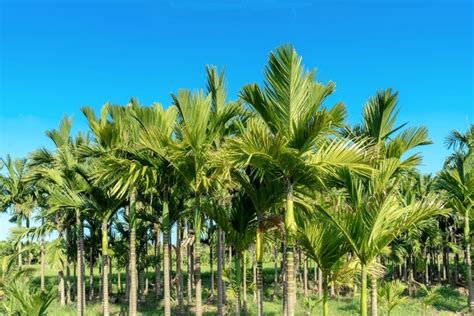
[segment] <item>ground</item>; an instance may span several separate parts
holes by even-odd
[[[440,296],[432,305],[425,315],[440,315],[438,316],[457,315],[466,311],[466,297],[456,288],[445,286],[439,290]],[[358,315],[359,305],[358,297],[350,298],[331,299],[329,303],[330,310],[330,314],[336,316],[341,316]],[[392,311],[391,316],[416,316],[423,315],[423,311],[421,305],[421,298],[417,297],[409,300],[406,304],[397,307]],[[139,315],[161,315],[163,309],[161,303],[155,300],[152,288],[150,286],[150,292],[145,302],[138,304]],[[281,315],[281,301],[277,299],[272,300],[273,288],[269,287],[265,289],[266,299],[264,303],[265,315]],[[71,315],[76,315],[75,304],[61,308],[57,300],[49,307],[49,315],[59,315],[64,316]],[[87,307],[85,315],[89,316],[96,315],[101,315],[101,304],[99,299],[91,302],[87,301]],[[124,301],[123,302],[110,304],[110,310],[112,315],[125,315],[129,305]],[[208,268],[204,265],[203,270],[204,290],[203,297],[205,302],[210,293],[206,292],[209,287],[208,281],[209,277]],[[253,303],[253,296],[250,290],[247,297],[248,305],[248,315],[256,315],[256,307]],[[57,281],[54,271],[47,269],[46,280],[48,286],[56,285]],[[212,302],[208,302],[204,307],[205,311],[204,315],[216,315],[216,305]],[[305,315],[305,300],[300,296],[297,307],[296,315]],[[321,304],[317,304],[310,315],[322,315]],[[273,269],[269,266],[265,271],[268,280],[272,279]],[[116,286],[117,274],[113,273],[113,293],[117,292]],[[96,269],[95,276],[96,293],[98,293],[98,272]],[[382,316],[386,315],[385,307],[381,305],[379,315]],[[120,296],[112,295],[111,300],[118,300]],[[39,274],[34,281],[39,286]],[[87,275],[86,280],[86,290],[88,287],[89,277]],[[187,315],[193,315],[192,309],[187,311]],[[125,275],[122,271],[122,281]],[[230,316],[233,310],[230,306]],[[150,281],[153,275],[150,272]]]

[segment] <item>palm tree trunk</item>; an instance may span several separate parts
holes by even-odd
[[[242,264],[243,270],[242,279],[243,287],[242,294],[242,298],[243,310],[244,314],[246,314],[247,308],[247,269],[246,258],[246,254],[245,249],[242,254]]]
[[[164,288],[164,316],[171,316],[171,303],[170,292],[171,288],[170,275],[170,246],[169,248],[170,240],[170,230],[171,230],[169,218],[168,197],[167,192],[165,192],[163,198],[163,218],[162,222],[163,228],[163,252]]]
[[[177,222],[176,232],[177,236],[176,243],[176,271],[177,285],[177,289],[178,309],[181,314],[182,313],[184,312],[183,287],[182,264],[181,248],[182,232],[182,226],[179,220]]]
[[[129,316],[137,316],[137,270],[136,262],[137,264],[136,243],[136,217],[136,194],[134,190],[130,195],[129,216],[130,238],[129,243],[130,241],[129,252],[130,250],[129,261],[129,279],[130,277],[129,286]]]
[[[213,261],[214,261],[214,255],[213,246],[211,242],[209,245],[209,256],[210,276],[210,292],[209,299],[207,300],[212,300],[214,299],[215,291],[215,277]]]
[[[304,296],[307,297],[308,297],[308,269],[307,258],[304,254],[303,263],[303,280]]]
[[[102,234],[102,269],[103,273],[102,290],[102,298],[103,316],[109,316],[109,285],[108,287],[109,281],[109,272],[108,274],[109,269],[108,240],[108,219],[104,219],[101,224]]]
[[[72,302],[71,295],[71,287],[70,270],[70,264],[68,263],[66,263],[66,303],[69,304]],[[75,269],[74,270],[75,272]]]
[[[236,308],[235,312],[236,316],[239,316],[241,311],[241,282],[242,284],[241,276],[242,272],[241,263],[241,255],[237,252],[234,259],[235,269],[236,281],[235,279],[236,285]]]
[[[323,294],[322,292],[323,306],[323,316],[329,316],[328,296],[329,296],[328,284],[327,281],[328,277],[326,273],[321,273],[322,284],[322,288]]]
[[[361,286],[360,305],[361,310],[359,315],[363,316],[367,316],[367,274],[366,267],[365,263],[361,263]]]
[[[218,296],[217,303],[217,315],[222,316],[223,314],[223,283],[222,279],[224,254],[223,253],[223,235],[222,228],[218,226],[217,247],[217,292]]]
[[[59,286],[60,300],[60,304],[61,306],[65,306],[66,305],[65,296],[65,282],[63,269],[58,272],[59,278]]]
[[[472,276],[472,263],[471,259],[470,240],[470,210],[471,209],[467,208],[464,218],[464,237],[466,264],[466,273],[468,292],[468,304],[469,310],[472,314],[474,311],[474,299]]]
[[[20,238],[18,245],[18,267],[21,268],[22,266],[22,261],[23,263],[22,256],[22,242]],[[22,215],[18,214],[17,223],[18,228],[21,229],[22,225],[22,221],[21,216]]]
[[[371,274],[371,316],[376,316],[378,315],[378,311],[377,292],[377,279],[375,275],[373,274]]]
[[[192,245],[188,243],[187,248],[187,299],[189,304],[193,303],[192,302],[192,292],[193,276],[193,272],[194,274],[192,267],[193,263],[192,256]],[[188,225],[188,236],[190,236],[192,232],[192,228]]]
[[[253,279],[253,283],[255,286],[253,290],[253,303],[256,304],[257,304],[257,286],[256,288],[257,282],[257,265],[256,256],[256,252],[254,251],[252,255],[252,265]]]
[[[293,188],[291,184],[289,184],[287,190],[287,201],[285,217],[285,223],[287,243],[286,273],[287,277],[287,300],[288,304],[287,306],[288,316],[294,316],[295,313],[296,297],[295,270],[294,269],[294,245],[293,238],[296,231],[296,223],[294,215],[293,194]]]
[[[323,294],[323,276],[322,271],[318,266],[318,290],[319,298],[321,298]]]
[[[83,316],[85,311],[85,278],[84,255],[84,250],[83,225],[81,215],[79,210],[77,208],[76,213],[77,237],[77,316]]]
[[[161,268],[160,247],[160,226],[157,224],[155,224],[155,235],[156,233],[155,240],[155,253],[157,260],[156,259],[155,274],[155,288],[156,298],[158,299],[161,295]]]
[[[276,297],[278,290],[279,286],[278,277],[278,249],[276,245],[273,247],[274,261],[274,289],[273,296]],[[263,281],[262,283],[262,294],[263,292]],[[261,274],[262,276],[262,282],[263,280],[263,274]],[[261,271],[260,273],[263,273],[263,269]],[[257,275],[259,272],[257,270]],[[263,299],[263,296],[260,297]],[[262,312],[263,314],[263,310],[262,308]],[[262,267],[263,268],[263,264]]]
[[[94,294],[94,272],[93,259],[94,261],[93,254],[93,249],[94,248],[90,247],[89,254],[89,300],[90,302],[93,298]]]
[[[40,252],[41,259],[40,276],[40,289],[41,293],[44,293],[45,291],[45,253],[44,240],[44,236],[41,237]],[[41,221],[44,222],[44,220]]]
[[[195,219],[196,226],[195,229],[195,233],[194,258],[194,276],[195,286],[196,308],[196,316],[202,316],[202,291],[201,268],[201,252],[200,231],[201,233],[200,226],[201,226],[200,219],[200,214],[196,214]]]
[[[256,272],[257,276],[256,280],[257,296],[257,316],[263,316],[263,267],[264,245],[264,232],[259,228],[257,229],[256,244],[256,257],[257,265]],[[276,264],[276,257],[275,262]],[[275,275],[276,277],[276,270]]]

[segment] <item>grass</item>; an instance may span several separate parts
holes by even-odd
[[[458,289],[447,286],[442,286],[439,291],[439,297],[430,308],[426,315],[441,316],[453,315],[467,311],[466,297],[460,293]],[[265,298],[264,305],[265,315],[281,315],[281,300],[279,294],[275,295],[272,283],[273,277],[273,267],[271,262],[265,265],[265,281],[269,286],[265,286]],[[359,305],[358,296],[348,298],[332,299],[329,301],[330,315],[339,316],[358,315]],[[124,296],[117,294],[117,274],[113,273],[113,294],[111,298],[110,310],[112,315],[126,315],[128,304]],[[160,301],[155,300],[153,289],[150,285],[150,292],[145,301],[138,304],[139,315],[161,315],[163,309]],[[421,297],[416,297],[411,299],[405,304],[394,309],[390,315],[415,316],[423,315],[421,304]],[[208,266],[203,266],[203,299],[205,315],[216,315],[216,309],[215,302],[208,301],[210,284],[209,283],[210,275]],[[49,315],[59,315],[63,316],[76,315],[75,303],[62,308],[57,300],[49,307]],[[86,316],[101,315],[101,303],[99,299],[86,302]],[[56,286],[57,278],[54,270],[46,269],[46,284],[48,288]],[[250,290],[247,297],[249,315],[256,315],[256,307],[253,303],[253,296]],[[305,315],[304,297],[300,296],[296,311],[296,315]],[[94,292],[98,295],[99,275],[98,270],[96,268],[94,283],[96,287]],[[322,315],[322,309],[321,304],[317,304],[311,315]],[[38,272],[33,282],[39,289],[39,276]],[[185,315],[193,315],[192,305],[185,311]],[[379,305],[379,315],[386,315],[384,307]],[[231,302],[228,314],[232,315],[233,307]],[[86,281],[86,289],[88,290],[89,279],[87,274]],[[124,284],[125,274],[121,272],[123,285]],[[152,280],[154,275],[150,272],[148,276]],[[251,272],[248,272],[249,282],[252,277]],[[172,315],[177,314],[177,310],[173,310]],[[171,297],[176,297],[174,292]]]

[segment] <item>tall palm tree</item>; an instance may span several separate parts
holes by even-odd
[[[130,169],[130,161],[127,157],[129,151],[133,150],[138,139],[138,124],[134,118],[134,110],[141,107],[136,99],[132,99],[126,107],[114,106],[107,104],[103,106],[99,118],[91,108],[86,107],[81,110],[86,118],[95,141],[92,145],[81,147],[81,155],[95,160],[97,164],[92,176],[97,184],[109,190],[111,195],[126,199],[128,203],[125,208],[129,226],[129,264],[128,268],[130,273],[129,304],[129,312],[131,316],[137,314],[137,293],[138,287],[136,243],[137,190],[140,184],[136,176],[131,172],[135,169]]]
[[[453,147],[457,150],[447,159],[444,170],[438,174],[437,184],[440,189],[444,190],[447,197],[448,205],[462,216],[463,220],[463,232],[466,262],[466,275],[468,290],[468,306],[470,311],[474,312],[474,297],[472,281],[472,273],[471,268],[472,264],[471,257],[471,239],[470,234],[471,214],[474,204],[474,125],[471,125],[467,132],[464,134],[454,131],[448,136],[446,142],[449,148]]]
[[[353,128],[346,128],[343,134],[357,141],[361,138],[368,142],[370,148],[374,155],[373,163],[376,169],[386,169],[383,173],[388,177],[383,180],[379,179],[376,190],[380,192],[395,186],[390,180],[390,177],[394,178],[409,169],[415,167],[420,163],[422,158],[420,154],[416,153],[409,155],[408,152],[420,146],[432,144],[428,137],[428,130],[424,127],[404,128],[407,123],[396,125],[399,111],[398,106],[398,92],[393,92],[390,88],[385,90],[377,92],[375,96],[370,98],[365,105],[363,113],[362,123],[354,126]],[[371,316],[377,316],[377,280],[375,275],[371,275],[372,294],[371,299]],[[379,164],[393,165],[389,167],[382,166],[379,168]]]
[[[80,133],[73,139],[70,135],[72,124],[72,119],[64,117],[61,122],[59,128],[48,131],[45,133],[53,142],[56,148],[54,152],[48,150],[43,148],[36,151],[31,154],[32,165],[34,169],[32,180],[43,179],[51,184],[52,192],[61,193],[68,195],[76,195],[86,190],[88,183],[80,173],[81,165],[85,161],[78,155],[78,148],[87,144],[89,140],[87,136]],[[83,315],[85,311],[85,279],[84,250],[84,229],[83,225],[84,219],[81,213],[81,209],[72,206],[65,211],[71,211],[75,212],[76,226],[75,232],[77,249],[77,315]],[[64,211],[60,206],[56,207],[52,206],[55,211]]]
[[[239,96],[256,112],[257,116],[249,120],[243,135],[229,141],[227,160],[239,168],[249,165],[259,170],[267,172],[284,182],[286,198],[285,224],[288,248],[287,253],[288,315],[293,316],[296,300],[296,293],[294,273],[294,235],[297,231],[294,206],[294,188],[303,185],[323,187],[323,177],[335,167],[344,165],[366,171],[362,145],[338,139],[330,140],[326,138],[340,127],[345,116],[345,109],[341,103],[328,110],[321,106],[326,98],[333,93],[335,86],[332,82],[326,85],[314,81],[314,71],[308,73],[301,64],[301,58],[291,46],[282,46],[270,54],[268,65],[265,70],[265,84],[262,88],[255,84],[245,86]]]
[[[196,292],[196,315],[202,315],[202,288],[200,254],[201,250],[200,240],[202,217],[200,206],[202,196],[210,187],[215,167],[212,163],[214,151],[218,148],[225,136],[231,132],[234,119],[242,112],[241,105],[237,103],[225,103],[225,93],[223,89],[224,82],[223,73],[218,77],[216,70],[211,68],[208,72],[208,79],[209,93],[205,95],[204,91],[191,92],[187,90],[180,90],[177,95],[171,95],[179,114],[176,135],[178,142],[174,152],[173,164],[177,171],[188,186],[195,199],[193,224],[195,237],[194,245],[195,255],[195,261],[194,276]]]

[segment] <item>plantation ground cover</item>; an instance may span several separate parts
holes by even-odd
[[[439,296],[425,314],[436,316],[461,315],[467,313],[466,298],[461,289],[448,286],[443,286],[438,290]],[[329,304],[331,315],[342,316],[358,315],[359,307],[359,296],[354,297],[345,297],[330,299]],[[392,311],[391,316],[416,316],[423,315],[423,311],[421,301],[423,297],[418,295]],[[163,307],[161,302],[156,302],[151,284],[145,301],[138,304],[138,315],[162,315]],[[114,315],[127,315],[128,305],[123,295],[117,294],[117,273],[113,273],[113,294],[111,298],[110,312]],[[273,298],[274,288],[270,283],[265,289],[265,298],[264,305],[265,315],[276,316],[281,314],[281,297]],[[76,307],[74,303],[68,306],[61,307],[58,301],[54,301],[49,310],[49,315],[56,315],[71,316],[76,315]],[[91,316],[101,315],[101,303],[98,297],[92,301],[88,301],[85,316]],[[204,299],[204,315],[217,315],[215,301]],[[54,287],[57,283],[57,279],[53,270],[46,268],[46,283],[48,288]],[[256,307],[253,302],[253,294],[250,290],[247,296],[248,306],[248,315],[256,315]],[[296,315],[306,315],[305,298],[300,294],[297,307]],[[273,263],[268,262],[264,264],[265,280],[273,280]],[[205,289],[209,288],[210,275],[209,266],[203,265],[203,278]],[[322,315],[322,305],[318,302],[310,315]],[[95,269],[95,293],[99,293],[99,270]],[[39,267],[35,265],[36,275],[34,282],[39,285]],[[379,306],[379,315],[384,316],[386,312],[384,306]],[[318,301],[317,294],[312,294],[311,298],[312,302]],[[188,309],[186,315],[194,315],[193,309]],[[232,315],[233,307],[230,303],[228,314]],[[121,271],[123,285],[124,284],[125,272]],[[149,280],[153,280],[153,273],[148,273]],[[204,292],[204,298],[208,298],[210,293]],[[172,315],[177,311],[173,303]],[[252,273],[249,269],[249,284]],[[88,279],[87,275],[86,282],[88,286]],[[174,292],[171,297],[175,298]]]

